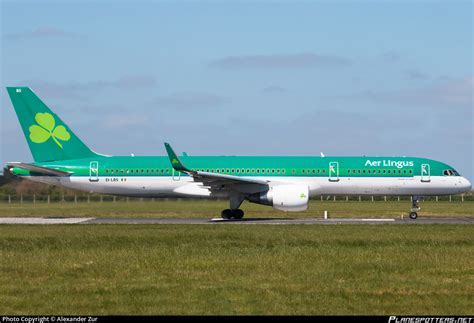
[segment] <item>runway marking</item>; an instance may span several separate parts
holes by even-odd
[[[0,224],[39,224],[43,225],[54,224],[76,224],[95,219],[93,218],[47,218],[15,217],[11,217],[9,218],[0,218]]]

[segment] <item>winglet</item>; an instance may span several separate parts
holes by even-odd
[[[172,148],[169,143],[164,143],[166,150],[172,166],[175,170],[183,172],[191,173],[191,170],[190,170],[184,166],[184,165],[176,154]]]

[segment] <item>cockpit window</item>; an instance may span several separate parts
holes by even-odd
[[[458,172],[456,170],[452,169],[447,169],[449,170],[444,170],[443,173],[444,176],[460,176]]]

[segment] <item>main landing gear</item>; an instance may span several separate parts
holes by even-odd
[[[226,209],[221,212],[222,219],[242,219],[244,215],[244,211],[240,209]]]
[[[231,192],[230,197],[229,195],[230,208],[226,209],[221,212],[221,217],[224,219],[242,219],[244,216],[244,211],[240,209],[239,208],[242,203],[243,202],[245,197],[242,193],[236,192]]]
[[[416,219],[418,215],[417,213],[421,208],[419,205],[420,200],[421,202],[421,198],[417,196],[413,196],[412,199],[412,206],[411,211],[409,215],[410,219]]]

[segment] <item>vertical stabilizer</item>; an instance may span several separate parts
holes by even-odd
[[[74,159],[92,157],[96,156],[72,131],[66,124],[37,97],[32,90],[27,87],[6,87],[29,147],[35,161],[48,161]]]

